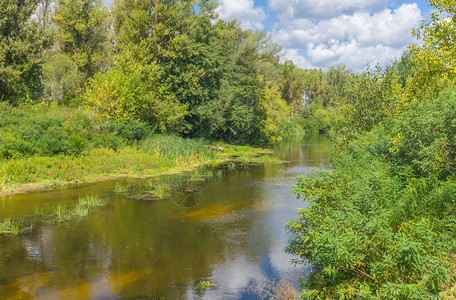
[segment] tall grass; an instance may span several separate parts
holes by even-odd
[[[10,218],[6,218],[3,222],[0,223],[0,235],[9,234],[15,235],[15,236],[19,234],[20,228],[20,222],[11,220]]]
[[[205,140],[201,139],[187,139],[172,135],[153,135],[143,141],[142,146],[143,151],[150,153],[150,152],[154,152],[160,155],[160,157],[166,157],[171,159],[192,158],[215,158],[216,154],[205,146],[209,143]]]
[[[56,215],[58,220],[63,220],[67,218],[67,212],[65,208],[60,204],[54,209],[54,211]]]
[[[35,209],[34,220],[38,220],[43,222],[58,223],[64,223],[73,220],[78,220],[91,214],[92,214],[97,210],[105,206],[107,204],[102,199],[96,196],[86,196],[80,198],[77,204],[71,208],[65,208],[62,204],[58,204],[54,209],[54,213],[46,215],[37,208]],[[19,220],[13,220],[10,218],[5,218],[3,222],[0,222],[0,237],[12,235],[16,236],[30,231],[32,227],[30,223]]]
[[[104,207],[107,204],[102,199],[96,196],[86,196],[79,199],[78,203],[71,209],[66,209],[60,204],[56,207],[54,211],[56,216],[57,221],[61,222],[85,217],[92,213],[97,209]]]

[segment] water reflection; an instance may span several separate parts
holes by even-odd
[[[286,165],[250,166],[218,170],[214,176],[207,171],[185,176],[170,176],[158,179],[112,181],[27,195],[19,195],[3,199],[0,209],[0,218],[7,216],[25,216],[33,213],[35,206],[44,211],[51,211],[59,203],[75,203],[80,195],[96,194],[108,201],[108,208],[70,226],[44,225],[28,236],[0,241],[0,299],[41,299],[101,299],[163,296],[172,299],[258,299],[248,288],[268,280],[286,280],[297,285],[299,277],[307,270],[303,267],[293,267],[290,263],[291,257],[282,251],[288,241],[284,225],[293,216],[296,208],[304,204],[291,193],[294,176],[318,167],[328,168],[329,142],[324,138],[318,137],[310,140],[298,139],[284,143],[277,149],[277,156],[290,162]],[[166,199],[146,201],[128,197],[134,195],[144,195],[152,190],[168,193]],[[200,280],[210,280],[218,285],[216,289],[206,291],[196,288]],[[114,190],[120,184],[128,188]]]

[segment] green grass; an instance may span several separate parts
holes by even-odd
[[[60,204],[54,209],[55,215],[56,215],[58,220],[65,220],[67,217],[67,212],[65,208]]]
[[[217,284],[212,282],[208,280],[202,280],[197,284],[197,288],[205,291],[213,289],[217,287]]]
[[[16,236],[19,234],[20,230],[20,222],[11,220],[10,218],[6,218],[1,224],[0,222],[0,236],[3,235],[12,235]]]
[[[140,142],[136,145],[126,145],[119,149],[115,150],[107,148],[97,148],[87,151],[82,155],[35,156],[0,160],[0,192],[9,192],[22,189],[26,190],[65,185],[69,183],[80,183],[98,181],[111,176],[127,175],[132,176],[153,176],[168,173],[177,173],[200,167],[204,165],[215,166],[228,162],[251,163],[265,163],[277,161],[274,157],[270,155],[271,151],[244,146],[234,146],[221,151],[211,150],[206,147],[207,142],[203,140],[192,140],[174,136],[164,135],[154,135]],[[120,191],[120,187],[115,191]]]
[[[105,205],[105,202],[100,198],[96,196],[92,196],[92,195],[90,196],[86,196],[79,199],[78,206],[81,206],[89,208],[102,207],[106,206]]]
[[[59,222],[63,222],[68,221],[72,219],[79,219],[87,216],[94,212],[97,209],[104,207],[107,204],[102,199],[96,196],[86,196],[79,199],[78,203],[71,209],[66,209],[60,204],[54,209],[55,220]]]
[[[79,198],[78,204],[71,208],[65,208],[62,204],[58,204],[54,209],[54,212],[50,214],[45,214],[36,207],[35,212],[33,216],[34,221],[40,221],[48,223],[65,223],[71,221],[75,221],[88,216],[106,205],[105,201],[96,196],[87,196]],[[27,224],[21,220],[12,220],[11,218],[7,218],[2,222],[0,224],[0,237],[5,236],[16,236],[20,234],[27,233],[31,228],[30,224]]]
[[[123,193],[127,192],[129,188],[128,187],[121,184],[117,183],[114,188],[114,192],[119,193]]]

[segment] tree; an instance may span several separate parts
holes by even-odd
[[[57,26],[58,32],[57,40],[61,51],[69,55],[78,68],[78,71],[83,74],[85,78],[89,78],[95,75],[96,72],[101,69],[105,52],[107,43],[107,34],[108,24],[107,20],[108,12],[100,0],[59,0],[56,9],[55,15],[53,19]]]
[[[30,19],[37,6],[37,0],[10,0],[0,2],[0,101],[9,101],[10,103],[17,104],[23,99],[28,97],[32,99],[38,98],[41,92],[39,53],[41,49],[41,44],[37,32]]]
[[[287,224],[292,235],[287,251],[300,257],[298,262],[311,264],[311,273],[305,282],[306,287],[303,291],[304,299],[450,299],[455,287],[454,264],[456,229],[453,225],[456,219],[455,182],[456,133],[454,121],[454,112],[456,108],[456,90],[449,89],[431,101],[410,103],[411,107],[397,118],[374,127],[372,131],[362,133],[347,144],[342,151],[332,152],[332,163],[336,171],[319,171],[299,177],[294,188],[295,193],[304,198],[309,205],[298,211],[299,218]]]
[[[303,107],[304,103],[304,88],[305,84],[304,71],[296,66],[290,61],[286,61],[282,66],[283,73],[282,76],[282,97],[291,107],[291,115],[293,118],[295,114],[299,115]]]
[[[409,46],[409,50],[412,54],[410,59],[412,64],[412,75],[409,79],[406,91],[406,98],[410,101],[416,98],[424,99],[432,99],[445,87],[456,83],[456,7],[453,0],[429,0],[430,4],[436,9],[430,16],[430,21],[422,21],[421,26],[413,32],[416,37],[424,42],[420,45],[413,44]]]
[[[135,62],[133,58],[125,57],[125,63],[121,63],[106,73],[99,73],[91,80],[84,96],[86,108],[89,114],[96,116],[114,119],[118,121],[135,118],[144,121],[153,126],[156,131],[161,132],[174,132],[176,127],[186,113],[187,105],[181,105],[175,101],[175,97],[169,87],[160,83],[158,73],[158,67],[153,65],[145,65],[140,62]]]
[[[55,54],[45,55],[44,62],[42,67],[43,71],[43,76],[42,80],[44,88],[43,100],[48,103],[54,102],[61,103],[65,100],[69,100],[77,94],[78,88],[83,80],[83,74],[79,73],[77,67],[68,55],[63,53],[53,53]]]
[[[261,136],[259,143],[269,143],[273,141],[281,139],[280,133],[283,122],[289,118],[290,112],[290,107],[280,96],[279,88],[268,88],[266,85],[260,93],[256,106],[257,106],[256,118],[259,124]]]

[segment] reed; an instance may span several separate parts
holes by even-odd
[[[54,209],[54,211],[56,215],[58,220],[63,220],[67,219],[67,211],[61,204],[57,204],[59,205]]]
[[[117,183],[114,188],[114,192],[119,193],[124,193],[128,191],[128,187],[121,184]]]
[[[15,236],[19,234],[20,228],[20,222],[18,221],[14,221],[9,218],[5,218],[3,222],[1,223],[0,224],[0,235],[4,235],[9,234],[15,235]]]
[[[91,195],[87,196],[86,196],[79,199],[78,206],[81,206],[89,208],[100,207],[106,206],[105,205],[105,201],[103,201],[100,197]]]

